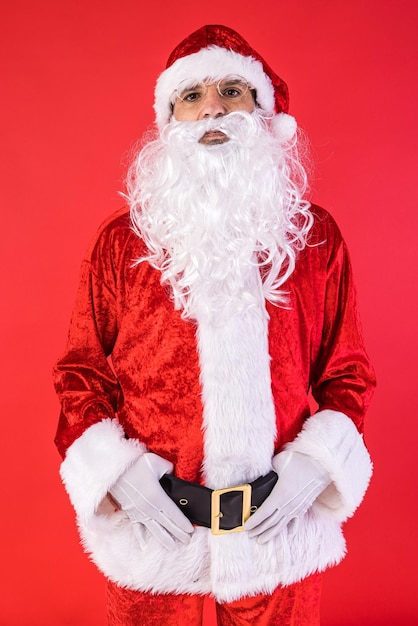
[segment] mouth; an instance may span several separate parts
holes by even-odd
[[[229,141],[229,137],[221,131],[217,130],[209,130],[200,138],[199,143],[206,145],[212,145],[221,144]]]

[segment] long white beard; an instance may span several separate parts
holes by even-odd
[[[304,247],[312,221],[308,202],[303,200],[306,178],[295,149],[295,144],[281,146],[269,132],[266,121],[258,110],[251,114],[239,111],[221,118],[192,122],[171,122],[157,139],[145,145],[131,167],[128,179],[128,192],[132,222],[136,231],[145,241],[150,254],[137,261],[147,260],[162,273],[162,282],[171,286],[176,308],[182,309],[184,317],[210,316],[212,312],[238,313],[260,302],[260,297],[279,303],[285,299],[280,287],[293,271],[296,251]],[[199,139],[210,129],[220,130],[230,138],[226,143],[208,146],[199,143]]]

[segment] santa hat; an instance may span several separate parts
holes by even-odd
[[[287,115],[289,100],[287,85],[270,67],[242,36],[230,28],[220,25],[205,25],[186,38],[173,50],[167,62],[166,68],[159,77],[156,85],[154,106],[157,126],[162,129],[171,119],[174,93],[181,81],[191,78],[201,81],[209,79],[216,81],[230,74],[242,76],[256,91],[257,104],[272,118],[271,126],[274,133],[281,141],[287,141],[292,138],[296,130],[296,123],[293,117]]]

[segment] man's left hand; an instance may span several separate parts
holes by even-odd
[[[294,519],[296,524],[298,518],[302,517],[312,505],[316,499],[331,482],[328,474],[306,455],[286,450],[273,457],[273,467],[278,474],[279,478],[271,493],[262,505],[250,518],[245,525],[250,537],[257,537],[259,543],[265,543],[275,536]]]

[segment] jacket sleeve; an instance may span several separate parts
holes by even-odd
[[[123,430],[117,419],[117,412],[123,404],[123,394],[117,378],[112,368],[110,359],[118,333],[118,305],[117,292],[118,276],[123,265],[123,251],[130,231],[125,219],[121,218],[116,224],[112,221],[102,229],[82,264],[78,291],[70,325],[66,352],[54,367],[54,382],[61,405],[61,410],[55,442],[64,460],[61,465],[60,474],[71,501],[80,520],[94,519],[109,489],[119,477],[145,450],[145,446],[137,440],[127,439]]]
[[[121,389],[109,363],[109,359],[117,334],[116,298],[112,285],[105,281],[105,276],[97,276],[88,257],[82,264],[78,291],[70,325],[66,352],[55,365],[53,373],[54,384],[61,404],[61,410],[55,442],[63,458],[67,449],[88,427],[106,418],[114,418],[117,410],[123,401]]]
[[[311,382],[312,394],[319,406],[319,411],[328,409],[342,412],[351,418],[359,432],[363,432],[363,421],[375,387],[375,374],[364,346],[350,260],[346,245],[334,220],[328,215],[326,240],[324,244],[327,248],[326,284],[324,294],[322,326],[319,351],[311,370]]]
[[[328,215],[326,222],[327,269],[323,305],[322,330],[318,355],[312,367],[311,379],[312,393],[318,405],[318,411],[307,420],[295,440],[285,447],[289,449],[309,456],[328,473],[331,483],[316,501],[314,507],[323,514],[342,522],[353,514],[361,502],[367,489],[372,473],[372,464],[362,436],[364,417],[375,387],[375,374],[364,347],[349,256],[345,243],[334,220]]]

